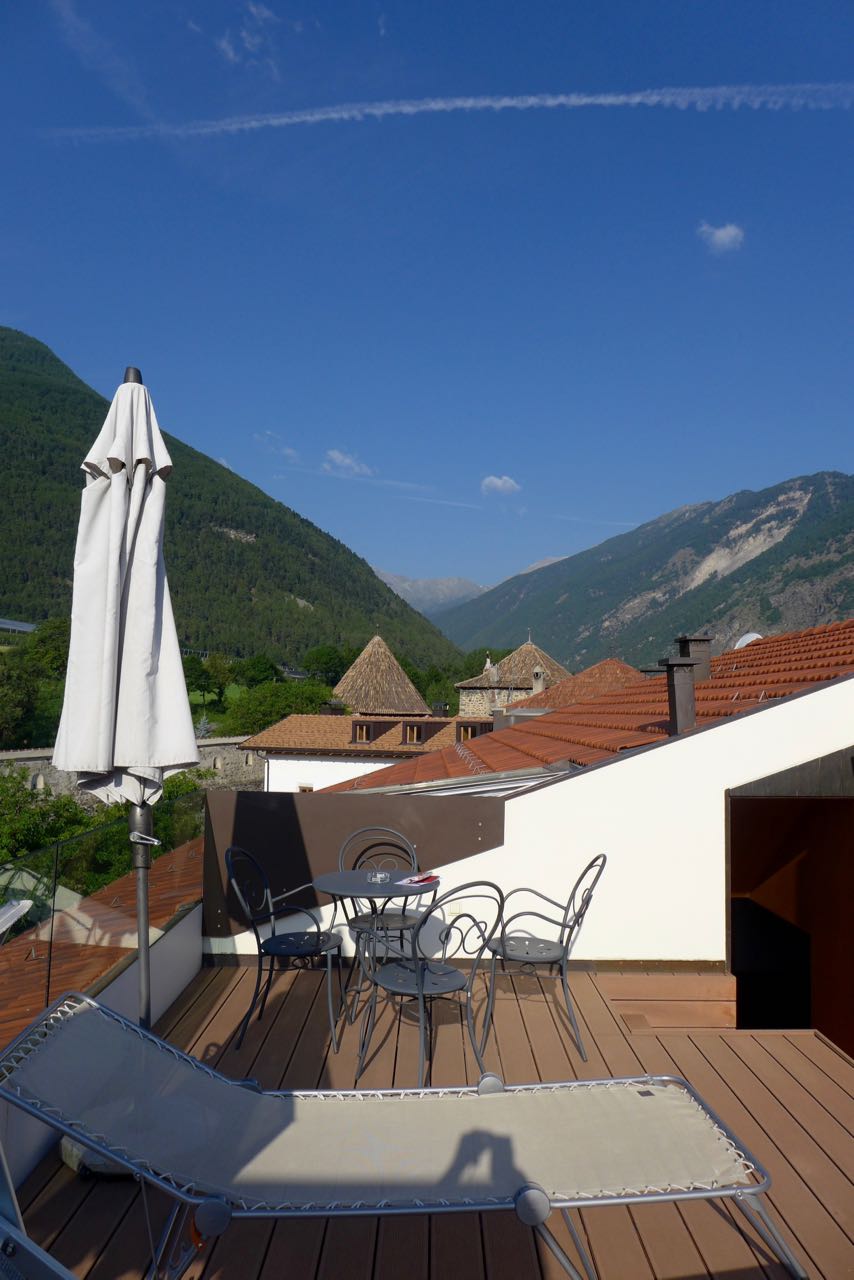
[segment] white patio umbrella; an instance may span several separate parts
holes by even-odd
[[[52,762],[59,768],[78,773],[77,784],[107,803],[131,801],[130,836],[137,881],[137,919],[140,979],[140,1025],[150,1025],[150,977],[148,947],[148,875],[152,826],[151,807],[161,797],[164,777],[198,763],[199,758],[184,678],[163,557],[165,481],[173,468],[148,393],[137,370],[130,367],[112,402],[100,434],[81,465],[86,475],[75,553],[70,647],[63,708]]]

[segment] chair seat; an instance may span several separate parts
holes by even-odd
[[[263,954],[270,956],[297,957],[323,954],[341,947],[342,939],[339,934],[328,931],[319,934],[314,931],[306,931],[277,934],[263,941],[261,947]]]
[[[429,962],[422,966],[424,996],[428,997],[447,994],[465,989],[467,981],[465,973],[453,966],[436,962]],[[419,988],[416,971],[413,965],[404,961],[396,961],[383,964],[379,967],[374,979],[377,985],[391,994],[417,996]]]
[[[488,947],[493,954],[506,960],[534,963],[560,963],[564,954],[564,946],[557,941],[524,935],[502,938],[498,937],[489,942]]]
[[[391,932],[398,932],[413,928],[419,923],[421,916],[417,913],[402,911],[386,911],[375,915],[370,912],[361,913],[351,918],[348,922],[349,927],[356,932],[363,931],[381,929]]]

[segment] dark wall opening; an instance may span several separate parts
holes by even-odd
[[[854,897],[854,799],[847,797],[730,797],[731,967],[737,979],[738,1026],[761,1028],[816,1027],[847,1052],[854,1053],[854,1004],[851,997],[851,980],[854,973],[854,929],[850,912]]]

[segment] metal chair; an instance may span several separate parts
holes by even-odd
[[[510,891],[506,896],[505,905],[516,895],[526,894],[557,909],[561,914],[557,918],[535,907],[519,910],[502,918],[499,934],[489,942],[488,948],[492,955],[490,977],[489,1016],[494,999],[496,964],[500,959],[503,971],[508,961],[518,962],[524,967],[546,964],[560,966],[561,978],[566,1007],[577,1048],[583,1061],[587,1059],[570,995],[567,973],[569,956],[579,932],[596,886],[606,865],[606,854],[600,854],[591,860],[580,874],[566,902],[562,903],[534,889],[521,887]],[[525,919],[540,920],[558,928],[557,938],[542,937],[518,926],[516,922]]]
[[[327,978],[327,1001],[333,1050],[338,1052],[337,1019],[343,1006],[343,991],[341,983],[341,958],[342,938],[338,933],[322,929],[318,913],[289,901],[311,887],[310,883],[273,897],[266,873],[254,856],[238,846],[229,846],[225,855],[228,880],[247,923],[252,929],[258,950],[258,968],[252,1000],[242,1022],[236,1048],[240,1048],[261,988],[264,958],[269,958],[269,968],[258,1017],[260,1022],[263,1015],[277,960],[326,958]],[[279,918],[286,915],[303,915],[311,921],[311,928],[301,931],[276,932]],[[332,960],[334,952],[338,952],[339,998],[338,1014],[334,1012],[332,990]],[[268,937],[262,937],[261,930],[269,927],[271,932]]]
[[[363,1074],[375,1025],[379,991],[383,991],[393,1004],[396,997],[417,1002],[419,1022],[419,1088],[424,1085],[426,1064],[432,1065],[433,1036],[432,1000],[459,994],[463,995],[468,1033],[480,1070],[484,1071],[483,1052],[488,1034],[492,1003],[487,999],[481,1032],[478,1036],[473,1001],[473,991],[484,952],[500,922],[505,898],[497,884],[484,881],[466,883],[439,896],[424,912],[400,942],[381,916],[374,917],[373,927],[364,932],[360,964],[372,990],[362,1015],[356,1080]],[[471,962],[467,972],[450,961],[454,958]]]
[[[338,860],[339,871],[358,870],[384,870],[392,873],[402,871],[413,874],[419,870],[415,846],[400,832],[382,825],[357,829],[345,839],[339,851]],[[345,998],[349,992],[353,975],[357,968],[362,935],[374,927],[376,914],[367,901],[353,899],[351,909],[344,908],[348,926],[355,935],[356,957],[345,987]],[[383,919],[383,928],[400,935],[417,925],[422,913],[407,910],[407,897],[386,900],[380,909]],[[359,987],[355,990],[348,1014],[348,1022],[355,1021],[360,993],[365,988]]]

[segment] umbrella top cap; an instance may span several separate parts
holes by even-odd
[[[137,368],[129,365],[124,372],[123,384],[134,383],[142,385],[143,383],[143,379],[140,370]]]

